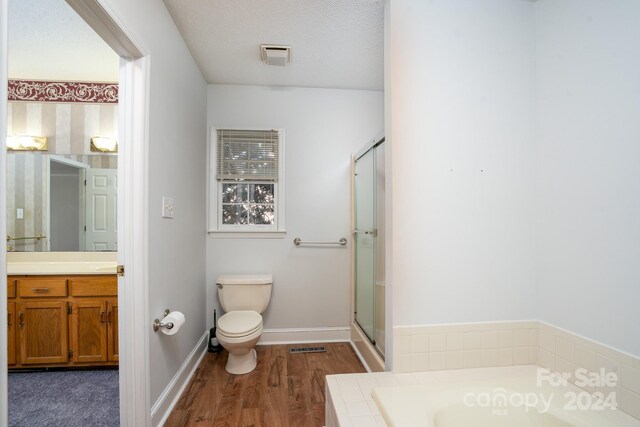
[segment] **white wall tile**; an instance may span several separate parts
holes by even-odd
[[[447,334],[429,334],[429,345],[430,351],[434,351],[438,352],[442,351],[446,351],[447,347]]]
[[[555,366],[554,370],[559,373],[569,375],[569,381],[573,382],[575,375],[575,365],[571,362],[563,358],[556,355],[555,360]]]
[[[637,394],[640,394],[640,370],[636,369],[625,364],[620,366],[620,385],[632,391]]]
[[[425,353],[428,351],[429,337],[427,334],[421,334],[417,335],[411,335],[411,353]]]
[[[516,365],[525,365],[530,363],[529,360],[529,347],[517,347],[513,349],[513,364]]]
[[[498,349],[482,349],[481,352],[481,361],[482,367],[493,367],[498,366]]]
[[[579,345],[574,345],[574,362],[577,366],[585,368],[592,372],[596,370],[596,355],[595,351],[591,350]]]
[[[513,349],[511,348],[502,348],[498,350],[498,366],[509,366],[513,365]]]
[[[448,333],[447,336],[447,351],[456,351],[464,349],[464,333]]]
[[[640,420],[640,395],[633,392],[623,387],[620,387],[619,392],[619,408],[630,415]]]
[[[428,364],[429,370],[441,370],[447,368],[446,359],[446,352],[430,352],[429,357]]]
[[[508,348],[513,347],[514,343],[513,338],[513,331],[511,330],[502,330],[498,331],[498,347],[501,348]]]
[[[550,332],[543,330],[539,330],[539,346],[543,349],[551,353],[555,353],[555,336]]]
[[[402,354],[407,354],[411,352],[411,338],[413,337],[406,335],[400,335],[397,337],[398,343],[398,349],[401,355]]]
[[[478,350],[482,348],[482,332],[469,332],[464,334],[464,350]]]
[[[517,329],[513,331],[513,347],[526,347],[530,345],[530,329]]]
[[[538,348],[538,364],[543,367],[553,371],[555,370],[555,357],[554,353],[548,351],[542,348]]]
[[[460,369],[464,367],[463,351],[446,351],[446,369]]]
[[[498,332],[496,331],[486,331],[488,332],[483,332],[481,338],[482,348],[485,349],[497,349],[498,347]]]
[[[411,359],[410,366],[411,372],[415,372],[424,371],[428,369],[428,357],[427,353],[414,353],[410,355]]]
[[[574,357],[574,345],[569,341],[559,337],[556,337],[555,346],[555,351],[557,355],[573,363]]]
[[[481,354],[482,350],[465,350],[463,353],[463,362],[464,368],[475,368],[482,367],[482,361]]]

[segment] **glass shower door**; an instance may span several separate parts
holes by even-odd
[[[376,154],[375,149],[371,149],[362,156],[356,160],[355,167],[355,320],[371,342],[375,345],[375,281],[376,273],[375,269],[376,259]]]

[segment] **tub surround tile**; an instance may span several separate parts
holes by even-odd
[[[551,353],[555,353],[555,336],[550,332],[546,330],[539,330],[539,346],[543,349]]]
[[[481,347],[484,349],[494,349],[498,348],[498,331],[487,331],[482,333],[481,338]]]
[[[465,350],[463,353],[463,368],[478,368],[482,367],[482,350]]]
[[[637,394],[640,394],[640,370],[634,368],[626,364],[622,364],[620,371],[620,385],[625,388]]]
[[[498,349],[485,349],[481,351],[481,367],[489,367],[498,366]]]
[[[530,333],[531,329],[523,329],[519,330],[513,330],[513,347],[526,347],[530,345]]]
[[[513,364],[513,349],[509,348],[502,348],[498,350],[498,366],[512,366]]]
[[[464,367],[463,351],[448,351],[446,354],[446,369],[460,369]]]
[[[476,350],[482,348],[482,332],[468,332],[464,334],[464,350]]]
[[[530,364],[529,359],[529,347],[517,347],[513,349],[513,365],[525,365]]]
[[[592,372],[596,371],[596,352],[585,347],[576,344],[574,350],[574,361],[577,366],[584,368]]]
[[[437,352],[446,351],[447,347],[447,334],[429,334],[429,348],[431,352]]]
[[[426,334],[420,334],[418,335],[414,335],[410,337],[411,353],[424,353],[428,352],[429,346],[429,336]]]
[[[498,333],[498,347],[501,348],[508,348],[513,347],[514,343],[513,335],[513,331],[511,330],[500,330]]]
[[[615,373],[619,381],[615,387],[591,387],[583,385],[584,390],[591,392],[616,393],[620,410],[635,416],[640,402],[640,358],[614,349],[544,322],[532,321],[515,322],[492,322],[450,325],[429,325],[394,328],[397,346],[394,369],[397,373],[410,373],[420,371],[437,371],[438,380],[442,380],[444,370],[479,367],[489,368],[503,366],[536,364],[551,371],[570,374],[570,382],[576,383],[576,370],[581,368],[594,375],[599,375],[601,368],[606,373]]]
[[[446,369],[446,352],[434,352],[429,354],[429,359],[428,370],[439,370]]]
[[[451,333],[447,334],[447,338],[446,347],[447,351],[455,351],[464,349],[464,333]]]
[[[632,416],[640,420],[640,394],[637,394],[621,386],[618,399],[619,406],[623,411]]]
[[[567,340],[560,337],[556,337],[555,345],[556,353],[559,356],[567,360],[574,361],[574,344]]]

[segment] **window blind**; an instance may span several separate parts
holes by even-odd
[[[279,130],[251,130],[217,129],[217,170],[216,179],[221,180],[246,180],[278,182]]]

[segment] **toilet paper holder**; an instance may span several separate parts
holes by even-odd
[[[158,319],[156,318],[153,323],[153,328],[154,332],[156,332],[161,328],[172,329],[174,326],[173,322],[163,323]],[[165,309],[164,313],[163,318],[167,316],[168,316],[171,311],[169,309]]]

